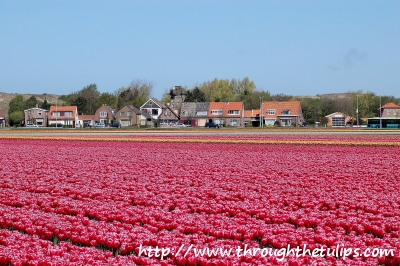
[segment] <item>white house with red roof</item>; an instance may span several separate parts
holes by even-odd
[[[70,126],[74,129],[78,123],[78,119],[77,106],[51,106],[49,111],[48,118],[48,122],[49,126],[55,125],[56,124],[64,126]]]

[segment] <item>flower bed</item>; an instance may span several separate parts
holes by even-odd
[[[311,250],[321,247],[377,248],[395,249],[394,256],[370,258],[350,256],[345,261],[335,257],[289,256],[283,261],[292,265],[314,264],[331,265],[339,260],[343,263],[376,265],[382,263],[395,265],[400,262],[400,192],[398,188],[400,177],[399,148],[369,145],[279,145],[257,145],[247,141],[260,138],[215,138],[229,141],[211,144],[204,143],[209,137],[193,137],[194,142],[178,143],[164,138],[164,142],[112,141],[89,140],[81,137],[77,140],[0,139],[2,150],[0,209],[0,265],[8,263],[15,265],[26,263],[48,265],[82,264],[111,265],[157,264],[172,265],[207,265],[212,262],[216,265],[238,265],[245,262],[256,265],[277,263],[277,258],[257,256],[245,257],[229,256],[195,257],[192,253],[185,257],[169,255],[163,259],[139,255],[139,247],[163,247],[177,250],[183,243],[186,248],[193,244],[196,248],[225,248],[247,247],[276,249],[308,245]],[[388,143],[398,143],[396,138],[389,138]],[[298,141],[316,141],[311,138]],[[383,143],[372,139],[371,143]],[[158,136],[147,139],[162,139]]]

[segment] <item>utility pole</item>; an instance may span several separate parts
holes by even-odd
[[[263,109],[262,105],[263,101],[263,96],[260,96],[260,127],[263,128]]]
[[[380,129],[382,129],[382,109],[381,96],[383,95],[380,95]]]
[[[357,119],[357,127],[359,127],[359,124],[358,111],[359,113],[358,108],[358,97],[359,97],[357,94],[357,107],[356,111]]]

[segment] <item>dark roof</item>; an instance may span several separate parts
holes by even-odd
[[[145,112],[141,112],[139,113],[148,119],[151,119],[153,117],[151,115]]]
[[[132,105],[130,105],[126,106],[137,114],[141,114],[141,111],[134,106]]]

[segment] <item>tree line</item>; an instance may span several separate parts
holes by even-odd
[[[172,97],[179,95],[185,95],[185,102],[232,102],[236,101],[243,102],[246,110],[259,109],[261,101],[292,101],[296,100],[301,102],[304,119],[312,125],[317,121],[323,121],[326,115],[336,112],[341,112],[356,118],[357,100],[358,102],[358,118],[364,118],[378,116],[378,110],[381,104],[392,102],[400,105],[400,98],[396,98],[392,96],[378,96],[373,92],[353,91],[339,94],[323,95],[318,95],[314,97],[302,97],[290,95],[279,94],[271,95],[270,92],[258,89],[253,81],[246,77],[242,79],[216,79],[204,82],[191,88],[184,86],[179,86],[169,90],[166,89],[161,100],[165,104],[169,103]],[[132,105],[138,108],[146,102],[151,96],[153,88],[153,83],[148,81],[138,79],[133,81],[126,87],[122,87],[116,90],[112,93],[108,92],[100,93],[96,84],[90,84],[79,91],[66,95],[59,96],[59,105],[70,105],[77,106],[78,114],[93,115],[98,108],[103,104],[110,106],[115,109],[118,110],[127,105]],[[33,96],[24,101],[22,95],[18,95],[10,101],[8,114],[10,126],[19,126],[24,119],[23,111],[36,106],[45,109],[49,109],[54,103],[51,104],[46,101],[40,102]]]

